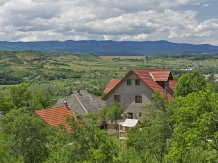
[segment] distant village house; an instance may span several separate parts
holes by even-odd
[[[124,113],[128,114],[130,118],[134,119],[138,119],[141,120],[142,118],[141,116],[143,111],[142,108],[144,105],[150,103],[152,99],[152,94],[155,90],[161,93],[166,93],[168,101],[169,100],[174,100],[173,96],[175,85],[176,87],[176,82],[173,78],[172,72],[159,68],[156,69],[134,69],[132,70],[125,76],[120,80],[116,79],[113,79],[109,82],[104,91],[105,95],[102,99],[106,101],[106,107],[109,107],[115,100],[119,102],[120,102],[121,107],[125,109]]]

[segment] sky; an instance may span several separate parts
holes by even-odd
[[[218,0],[0,0],[0,41],[22,41],[26,42],[33,41],[41,41],[56,40],[60,41],[71,40],[103,40],[126,41],[150,41],[165,40],[177,43],[204,44],[209,44],[218,46]]]

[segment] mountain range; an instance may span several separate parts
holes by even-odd
[[[96,54],[100,56],[117,56],[152,55],[165,54],[181,52],[206,53],[218,53],[218,46],[215,46],[207,44],[201,44],[199,45],[183,43],[174,43],[162,40],[158,41],[144,41],[140,42],[134,41],[106,41],[86,40],[76,41],[70,40],[65,41],[48,41],[26,42],[16,42],[0,41],[0,51],[7,50],[31,50],[35,51],[54,52],[62,52],[85,53],[91,53]]]

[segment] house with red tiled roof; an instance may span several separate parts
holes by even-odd
[[[166,93],[167,95],[167,99],[170,100],[174,100],[173,96],[175,85],[176,87],[176,82],[173,78],[172,72],[159,68],[155,69],[134,69],[129,72],[123,79],[119,80],[114,80],[114,79],[109,82],[104,91],[105,95],[102,99],[106,101],[106,107],[109,107],[114,101],[115,100],[119,102],[120,102],[121,107],[123,107],[125,111],[124,112],[130,115],[130,117],[134,118],[135,119],[141,119],[141,114],[143,111],[141,108],[146,104],[150,103],[152,99],[151,100],[153,91],[157,91],[161,93]]]
[[[73,112],[70,110],[68,106],[57,106],[59,107],[50,108],[39,110],[35,110],[34,113],[38,116],[42,118],[46,123],[54,127],[58,127],[59,126],[64,125],[65,121],[65,118],[68,116],[74,116]]]

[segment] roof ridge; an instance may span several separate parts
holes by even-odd
[[[169,72],[171,71],[161,70],[159,71],[148,71],[151,72]]]
[[[155,80],[152,74],[151,73],[150,71],[149,73],[150,75],[154,81],[155,81]]]
[[[88,112],[86,109],[77,96],[76,94],[75,96],[82,107],[85,111],[87,114]]]
[[[152,72],[162,72],[160,71],[165,72],[169,72],[165,70],[154,71],[156,70],[153,71],[149,71]]]
[[[68,98],[72,95],[72,94],[67,97],[63,98],[61,99],[63,100],[59,101],[60,102],[55,104],[55,105],[57,108],[57,105],[61,104],[65,101],[67,101],[67,98]],[[54,108],[55,108],[55,107],[51,107]],[[63,106],[64,106],[64,105],[63,104]]]

